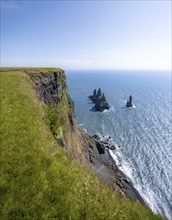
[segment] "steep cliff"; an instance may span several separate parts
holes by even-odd
[[[91,165],[100,165],[101,163],[100,155],[98,149],[98,145],[97,141],[84,132],[79,129],[76,122],[74,115],[74,104],[70,97],[66,83],[66,76],[63,70],[59,69],[52,71],[53,70],[43,69],[35,70],[31,69],[25,71],[31,78],[34,84],[36,95],[39,100],[45,104],[44,109],[46,113],[51,131],[59,144],[66,149],[67,154],[74,158],[79,162],[94,170],[94,167]]]
[[[107,149],[101,141],[97,138],[92,137],[78,128],[74,115],[74,104],[70,97],[66,83],[66,77],[64,71],[60,69],[54,71],[46,69],[40,69],[38,70],[27,70],[26,72],[31,78],[34,83],[36,92],[37,98],[45,104],[44,108],[47,116],[50,128],[54,136],[59,144],[65,149],[67,154],[73,158],[86,168],[96,173],[101,177],[102,181],[112,186],[115,190],[118,189],[123,191],[127,196],[131,198],[139,201],[144,204],[143,200],[137,191],[131,183],[123,173],[121,173],[113,160],[110,155]]]
[[[103,147],[102,143],[82,131],[78,129],[73,112],[74,105],[69,96],[66,84],[64,71],[60,69],[24,68],[0,68],[0,105],[1,109],[0,126],[0,147],[1,151],[0,162],[1,167],[0,184],[0,219],[98,219],[145,219],[163,219],[159,216],[155,215],[147,208],[139,203],[126,198],[121,190],[112,191],[112,189],[101,182],[98,176],[86,170],[84,166],[99,174],[106,183],[110,184],[116,189],[121,189],[125,188],[126,181],[122,175],[120,177],[115,165],[111,161],[107,151]],[[83,165],[81,167],[78,162]]]

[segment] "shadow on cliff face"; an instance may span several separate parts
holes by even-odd
[[[100,154],[104,154],[105,152],[104,148],[102,148],[102,145],[98,142],[96,142],[96,146],[99,153]]]

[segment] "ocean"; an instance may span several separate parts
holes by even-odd
[[[130,178],[134,185],[149,207],[155,212],[165,216],[169,219],[172,219],[172,136],[172,109],[171,76],[171,72],[141,71],[67,71],[67,82],[71,97],[75,104],[75,117],[80,128],[92,135],[97,134],[105,137],[111,135],[111,141],[118,146],[115,151],[110,152],[120,169]],[[106,110],[103,112],[95,112],[93,107],[94,105],[87,97],[93,93],[94,88],[100,88],[105,94],[107,100],[110,106],[110,110]],[[134,108],[125,108],[125,104],[131,94],[132,95]]]

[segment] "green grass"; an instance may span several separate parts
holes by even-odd
[[[56,68],[44,67],[37,68],[29,67],[1,67],[1,71],[22,71],[33,70],[41,72],[59,72],[64,73],[64,70],[60,68]]]
[[[60,96],[61,96],[61,100],[59,104],[56,106],[44,106],[44,110],[46,114],[48,120],[49,126],[52,132],[55,136],[60,136],[61,132],[63,135],[61,136],[65,137],[65,136],[69,130],[69,120],[68,115],[69,111],[71,111],[65,92],[62,92]]]
[[[113,192],[112,189],[100,183],[99,178],[81,167],[68,157],[64,151],[56,142],[47,124],[46,115],[44,111],[45,106],[37,101],[30,78],[21,72],[9,72],[0,72],[0,83],[1,87],[0,96],[1,101],[0,136],[1,149],[0,164],[1,173],[0,180],[0,219],[10,219],[14,220],[27,219],[57,219],[61,220],[70,219],[89,219],[87,220],[96,219],[133,219],[131,220],[140,219],[163,219],[159,216],[156,216],[147,208],[136,202],[130,200],[118,192]]]

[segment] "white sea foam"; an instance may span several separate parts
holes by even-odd
[[[131,108],[136,108],[136,106],[134,105],[131,107],[127,107],[129,108],[133,109]]]
[[[105,109],[103,112],[104,113],[106,113],[110,110]]]
[[[133,175],[133,171],[131,167],[127,161],[123,158],[121,153],[119,149],[114,150],[116,151],[109,150],[109,152],[111,156],[114,160],[119,169],[123,172],[124,172],[127,177],[129,177],[129,180],[130,178],[132,182],[133,180],[132,181]]]
[[[79,127],[83,127],[85,124],[86,123],[81,123],[80,122]]]
[[[81,129],[86,132],[87,133],[88,133],[87,129],[83,128]]]
[[[128,107],[131,108],[136,108],[136,106],[134,104],[132,107]],[[126,104],[128,102],[125,100],[122,102]]]
[[[119,149],[115,150],[116,151],[109,150],[109,152],[112,157],[117,165],[119,169],[120,170],[129,178],[134,186],[138,191],[139,193],[142,197],[147,205],[151,208],[154,213],[158,213],[158,206],[156,204],[156,200],[153,192],[146,186],[146,189],[144,189],[144,187],[136,183],[134,176],[134,172],[132,167],[131,166],[125,159],[122,155],[122,154]]]

